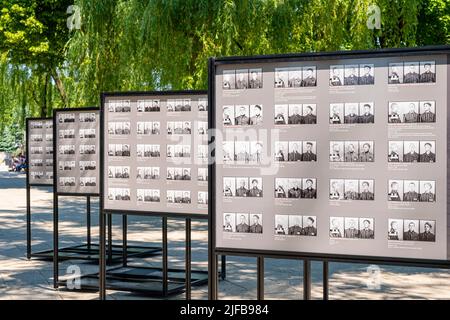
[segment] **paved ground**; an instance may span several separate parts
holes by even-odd
[[[0,299],[97,299],[97,293],[88,293],[76,291],[54,290],[52,284],[53,272],[51,263],[26,259],[25,223],[26,199],[24,175],[0,172]],[[367,265],[332,263],[330,267],[330,299],[450,299],[450,271],[444,270],[380,266],[379,288],[370,288],[366,285],[370,279],[367,272]],[[302,266],[300,261],[274,260],[267,260],[265,265],[266,273],[265,289],[267,299],[302,299]],[[256,259],[237,257],[228,257],[228,280],[220,282],[220,299],[254,299],[256,295]],[[47,188],[34,188],[32,192],[33,228],[33,252],[52,248],[52,197],[51,190]],[[85,198],[62,198],[60,202],[60,246],[76,245],[85,241]],[[160,218],[130,217],[129,222],[129,239],[132,244],[161,245]],[[169,255],[170,267],[184,267],[184,222],[180,220],[169,220]],[[193,222],[193,244],[192,249],[194,268],[206,271],[207,250],[206,241],[207,237],[206,224],[201,222]],[[321,281],[321,263],[313,263],[313,272],[312,297],[319,300],[322,294]],[[84,263],[80,261],[61,262],[60,273],[63,277],[68,266],[78,265],[83,273],[97,272],[97,266]],[[129,293],[108,291],[108,299],[149,299]],[[98,203],[93,201],[93,241],[97,242]],[[193,289],[193,299],[207,299],[207,286]],[[161,257],[133,261],[141,265],[160,266]],[[121,234],[121,218],[117,216],[114,220],[114,236],[120,244]],[[184,299],[184,293],[170,297],[172,299]]]

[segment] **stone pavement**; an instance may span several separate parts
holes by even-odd
[[[25,175],[4,172],[0,172],[0,299],[97,299],[99,294],[75,291],[55,290],[52,285],[53,277],[52,263],[26,259],[26,226],[25,222],[26,204]],[[380,284],[378,288],[372,289],[367,286],[368,279],[367,265],[354,264],[332,263],[330,267],[330,299],[450,299],[450,272],[446,270],[381,266]],[[267,299],[302,299],[302,265],[301,261],[267,259],[265,265],[265,290]],[[219,284],[221,299],[256,299],[256,258],[228,257],[227,270],[227,279]],[[52,196],[50,188],[32,188],[32,216],[33,252],[52,248]],[[62,197],[60,201],[60,247],[80,244],[85,241],[85,199]],[[159,246],[161,242],[161,218],[129,217],[129,244],[141,244]],[[169,266],[183,268],[184,262],[184,220],[169,219]],[[193,221],[192,249],[193,269],[207,270],[207,227],[205,222]],[[322,292],[321,264],[313,262],[312,267],[312,297],[320,300]],[[78,265],[83,273],[97,272],[98,267],[81,261],[69,261],[60,264],[60,275],[64,276],[67,266]],[[93,200],[92,230],[94,243],[98,242],[98,202]],[[108,291],[108,299],[151,299],[130,293]],[[121,216],[113,217],[113,236],[120,245],[121,233]],[[137,264],[149,266],[161,266],[161,256],[136,260]],[[193,289],[192,295],[193,299],[207,299],[207,285]],[[184,293],[170,297],[170,299],[184,299]]]

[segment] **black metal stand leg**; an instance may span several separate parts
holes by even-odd
[[[257,299],[260,300],[264,300],[264,257],[260,256],[257,259]]]
[[[221,279],[224,280],[226,279],[226,256],[222,255],[221,258]]]
[[[58,288],[59,274],[59,240],[58,234],[59,230],[58,225],[59,221],[58,202],[58,197],[55,193],[54,195],[54,199],[53,216],[53,261],[54,275],[53,279],[54,281],[53,285],[56,290]]]
[[[187,217],[186,222],[186,241],[185,253],[186,255],[185,260],[186,266],[185,264],[186,276],[186,300],[191,300],[191,247],[191,219]]]
[[[87,243],[88,251],[90,251],[91,247],[91,197],[89,196],[87,196],[87,217],[86,215],[87,221]]]
[[[311,264],[310,260],[304,260],[303,263],[303,290],[304,300],[311,300]]]
[[[323,261],[323,300],[325,300],[325,301],[329,300],[329,265],[328,261]]]
[[[123,214],[122,217],[122,228],[123,236],[122,234],[123,243],[122,247],[123,247],[122,253],[123,257],[122,256],[123,267],[126,267],[127,265],[127,253],[128,255],[127,246],[127,215]]]
[[[31,204],[30,187],[27,181],[26,194],[26,206],[27,204],[26,213],[26,222],[27,242],[27,259],[31,259]]]
[[[167,231],[168,233],[167,221],[167,217],[163,217],[162,220],[162,243],[163,241],[162,248],[163,252],[162,253],[162,259],[163,279],[163,296],[167,297],[168,293],[168,238]]]
[[[100,300],[106,300],[106,242],[106,237],[105,216],[101,209],[99,215],[99,247],[100,245],[99,252],[99,296]]]
[[[113,248],[112,237],[112,215],[110,212],[107,217],[108,219],[108,263],[111,263],[112,261],[112,252]]]

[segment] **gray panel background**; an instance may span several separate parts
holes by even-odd
[[[201,205],[197,204],[198,191],[208,192],[207,181],[197,182],[197,168],[207,168],[207,161],[197,162],[197,145],[208,145],[208,134],[202,136],[197,134],[197,126],[193,123],[199,121],[208,122],[207,112],[198,112],[198,99],[207,99],[207,95],[150,95],[126,96],[122,95],[115,97],[105,97],[104,108],[104,170],[103,174],[104,192],[103,197],[105,210],[122,210],[146,212],[159,212],[187,214],[208,214],[208,205]],[[186,163],[178,164],[166,158],[167,144],[179,144],[191,144],[191,157]],[[192,134],[184,136],[167,136],[167,125],[168,121],[192,121]],[[160,144],[161,158],[137,159],[137,144]],[[160,121],[161,134],[141,137],[137,136],[137,122]],[[160,167],[160,179],[141,183],[136,181],[137,167]],[[191,181],[166,181],[167,167],[191,168]],[[131,121],[131,135],[123,137],[108,135],[108,125],[110,121],[114,122]],[[191,192],[191,204],[177,204],[167,203],[166,190],[182,190]],[[137,203],[137,189],[160,189],[160,203]],[[131,144],[131,157],[121,159],[108,156],[108,144]],[[126,181],[119,181],[108,178],[108,166],[130,166],[130,179]],[[167,100],[173,99],[191,99],[191,112],[167,112]],[[108,188],[129,188],[131,192],[131,201],[108,201]],[[137,112],[137,100],[160,100],[160,112]],[[109,102],[120,101],[131,100],[131,113],[108,113]]]
[[[318,125],[284,126],[279,132],[279,140],[317,140],[318,163],[283,163],[277,172],[263,175],[257,166],[216,165],[216,248],[224,248],[357,255],[403,258],[448,259],[447,244],[447,119],[449,74],[446,55],[388,58],[352,59],[253,64],[229,64],[216,66],[215,86],[216,128],[223,131],[222,118],[222,105],[263,104],[263,129],[273,130],[274,104],[300,103],[316,103]],[[436,164],[388,164],[387,159],[388,140],[436,140]],[[395,205],[387,201],[388,179],[436,180],[437,201],[433,203],[402,203]],[[436,100],[436,124],[388,125],[388,101],[416,101],[421,100]],[[436,60],[437,80],[436,84],[388,85],[388,64],[394,62]],[[431,243],[415,241],[388,241],[388,218],[409,219],[428,219],[436,221],[436,242]],[[329,163],[329,140],[373,140],[375,145],[375,163]],[[341,125],[333,127],[329,125],[329,104],[341,102],[375,102],[375,124]],[[366,179],[375,179],[375,201],[354,201],[334,202],[329,200],[329,182],[331,178]],[[329,217],[363,217],[375,219],[375,240],[343,239],[329,239]],[[329,69],[331,65],[359,64],[370,63],[375,65],[375,85],[361,86],[329,87]],[[274,199],[274,177],[305,177],[318,178],[317,199],[283,200]],[[274,68],[317,65],[317,88],[274,89]],[[318,237],[274,236],[274,218],[276,214],[311,215],[317,217]],[[263,177],[264,198],[240,198],[224,199],[222,191],[222,177]],[[222,90],[222,74],[225,69],[263,68],[263,89],[239,90]],[[262,214],[264,231],[262,235],[254,234],[225,233],[222,228],[223,216],[225,212]],[[222,139],[217,140],[219,159]],[[265,141],[265,154],[271,158],[273,151],[267,152]],[[224,131],[234,131],[227,127]],[[263,135],[258,140],[265,140]]]
[[[27,122],[28,128],[28,138],[27,136],[28,146],[27,155],[29,166],[29,184],[38,185],[53,185],[53,166],[45,166],[46,160],[50,160],[53,161],[53,154],[46,154],[46,148],[51,148],[53,151],[53,140],[49,141],[46,140],[47,134],[53,138],[53,119],[48,120],[30,120]],[[43,155],[35,155],[31,154],[31,148],[36,147],[43,147]],[[31,163],[35,160],[39,160],[39,159],[43,161],[44,167],[38,168],[31,166]],[[31,140],[32,135],[43,135],[43,142],[35,142]],[[41,179],[34,179],[32,174],[38,172],[43,172],[45,178]],[[32,129],[33,123],[37,123],[35,122],[40,122],[44,125],[42,129]],[[46,179],[47,176],[50,179]]]
[[[57,183],[56,187],[57,193],[84,194],[99,194],[99,186],[100,182],[99,178],[100,140],[100,114],[99,110],[81,111],[64,110],[56,113],[56,150],[56,178]],[[75,145],[75,155],[63,155],[59,154],[59,145]],[[75,123],[60,123],[58,120],[58,114],[71,114],[71,113],[75,114]],[[96,170],[84,171],[80,170],[80,161],[96,161]],[[81,139],[79,131],[81,129],[95,129],[96,138]],[[59,161],[75,161],[75,167],[73,170],[69,171],[60,170]],[[95,145],[95,154],[91,155],[80,154],[80,145]],[[83,177],[92,177],[96,178],[96,186],[80,186],[80,179]],[[60,186],[60,178],[64,178],[67,177],[76,177],[76,186]],[[62,139],[59,134],[60,130],[68,130],[71,129],[75,130],[75,139]],[[96,116],[96,122],[80,122],[80,114],[89,114],[93,112]]]

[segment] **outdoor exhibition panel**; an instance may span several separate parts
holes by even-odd
[[[27,173],[28,185],[35,186],[43,186],[41,185],[49,186],[53,185],[53,122],[51,118],[41,118],[37,119],[27,119],[27,143],[26,143],[29,168]]]
[[[242,254],[285,257],[300,257],[331,261],[364,261],[447,266],[449,261],[447,189],[449,80],[449,47],[431,47],[418,49],[399,49],[210,59],[210,128],[217,129],[214,139],[215,163],[210,165],[211,235],[213,254]]]
[[[170,91],[166,92],[140,92],[106,93],[102,94],[101,125],[101,173],[100,177],[102,214],[100,218],[101,251],[104,247],[105,230],[104,225],[105,216],[121,214],[125,220],[127,215],[162,216],[162,239],[163,245],[162,268],[144,268],[127,265],[106,271],[104,260],[100,264],[100,297],[105,298],[105,289],[137,291],[165,296],[186,289],[186,297],[190,299],[190,286],[207,282],[207,273],[202,271],[191,271],[191,219],[208,220],[208,127],[208,104],[206,91]],[[169,269],[168,258],[168,217],[186,219],[186,268],[182,270]],[[124,284],[124,278],[129,282]]]

